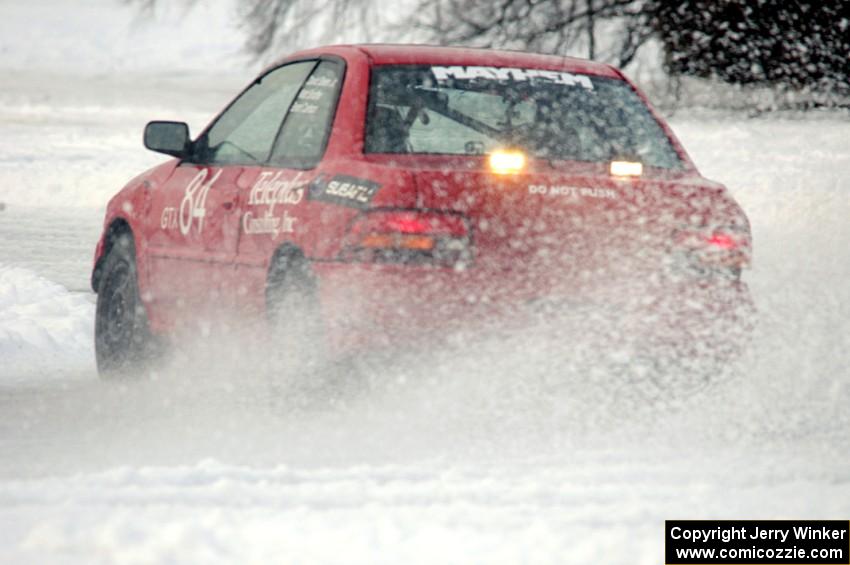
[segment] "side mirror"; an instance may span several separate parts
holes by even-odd
[[[189,128],[187,124],[182,122],[160,121],[152,121],[147,124],[144,131],[144,146],[150,150],[181,158],[187,155],[189,150],[190,145]]]

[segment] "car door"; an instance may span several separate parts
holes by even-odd
[[[335,116],[344,73],[344,62],[334,59],[323,59],[315,67],[293,101],[271,151],[267,166],[254,175],[240,201],[242,218],[237,260],[238,300],[242,311],[262,311],[264,307],[264,289],[269,261],[276,248],[287,244],[296,247],[309,257],[317,238],[321,237],[321,212],[308,197],[308,186],[321,176],[323,157]]]
[[[286,113],[307,77],[316,65],[316,61],[303,61],[275,68],[254,81],[212,124],[194,143],[192,157],[181,162],[169,178],[153,195],[150,218],[157,223],[149,242],[150,274],[153,304],[166,322],[205,319],[227,315],[234,304],[237,288],[234,261],[240,236],[240,200],[245,188],[266,164]]]

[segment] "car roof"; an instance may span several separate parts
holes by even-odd
[[[449,47],[413,44],[355,44],[351,45],[333,45],[302,51],[286,57],[287,61],[304,55],[333,54],[344,56],[354,49],[367,55],[373,65],[446,65],[512,67],[541,69],[597,75],[615,78],[622,78],[620,74],[610,65],[579,58],[523,52],[519,51],[461,47]]]

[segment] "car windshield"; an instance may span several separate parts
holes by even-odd
[[[375,66],[372,71],[365,145],[366,153],[393,153],[477,155],[508,146],[521,149],[536,158],[598,162],[620,159],[639,160],[647,165],[665,168],[681,168],[682,163],[670,140],[636,92],[624,80],[563,72],[500,67],[425,66]]]

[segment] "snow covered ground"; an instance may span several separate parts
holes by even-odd
[[[483,348],[460,357],[435,359],[427,369],[385,368],[385,387],[332,408],[271,406],[258,395],[250,373],[174,372],[146,382],[104,383],[96,380],[91,343],[94,299],[88,288],[90,262],[106,199],[132,175],[160,159],[141,147],[141,127],[149,118],[185,118],[196,130],[235,92],[247,71],[233,70],[214,76],[195,65],[172,73],[162,70],[172,59],[105,57],[102,47],[67,37],[45,55],[6,42],[15,19],[0,19],[0,200],[0,445],[0,563],[330,562],[335,563],[549,563],[554,562],[661,563],[665,518],[847,518],[850,513],[850,420],[846,408],[850,399],[850,200],[845,172],[850,168],[850,116],[844,113],[772,115],[751,119],[739,114],[681,110],[671,122],[704,174],[729,185],[753,221],[756,261],[747,278],[761,315],[756,337],[735,378],[690,397],[644,402],[589,383],[586,375],[563,371],[557,391],[542,384],[535,371],[546,352],[509,354],[494,365]],[[79,43],[88,68],[63,67],[55,53]],[[0,2],[4,16],[33,14],[32,2]],[[59,14],[47,19],[62,28]]]

